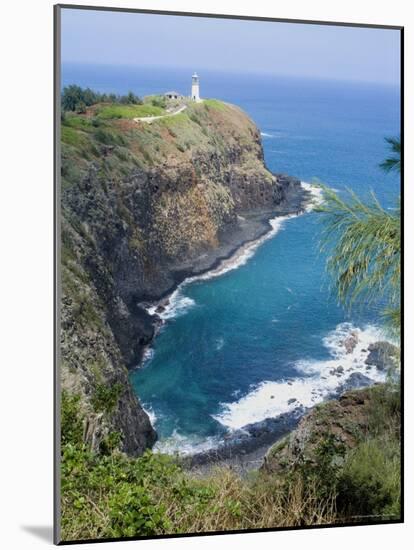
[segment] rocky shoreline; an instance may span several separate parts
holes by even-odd
[[[302,419],[313,411],[319,404],[312,407],[297,406],[293,410],[273,418],[267,418],[262,421],[250,424],[229,434],[221,444],[216,448],[186,456],[180,459],[184,467],[200,475],[208,474],[214,468],[218,466],[227,466],[243,475],[249,471],[261,467],[266,455],[271,447],[294,430],[295,430]],[[371,367],[375,366],[380,371],[387,372],[394,367],[398,361],[398,348],[389,342],[379,341],[369,345],[365,364]],[[329,397],[325,402],[335,401],[339,400],[350,391],[366,388],[379,384],[363,374],[357,372],[350,375]],[[355,335],[351,335],[343,344],[349,354],[352,350],[352,346],[356,345]],[[341,376],[340,371],[332,375]]]

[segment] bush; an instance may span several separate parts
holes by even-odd
[[[68,394],[64,389],[61,395],[61,441],[62,445],[70,444],[77,445],[82,444],[83,438],[83,419],[80,413],[80,396]]]
[[[95,389],[92,399],[92,406],[96,412],[102,412],[111,413],[115,408],[118,402],[120,395],[122,391],[122,385],[119,383],[112,385],[98,384]]]
[[[166,98],[163,96],[156,96],[152,98],[151,99],[151,103],[154,107],[158,107],[162,109],[165,109],[166,107]]]
[[[363,517],[375,518],[400,517],[400,459],[399,444],[391,440],[375,439],[360,444],[345,463],[344,469],[339,478],[337,487],[338,493],[337,500],[338,512],[352,519],[359,519]]]

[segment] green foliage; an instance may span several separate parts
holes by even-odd
[[[64,120],[62,121],[64,126],[77,129],[86,131],[92,128],[93,124],[92,123],[92,119],[85,117],[75,115],[71,114],[66,114]]]
[[[61,138],[62,142],[67,144],[70,145],[78,147],[82,142],[83,138],[82,134],[81,134],[74,129],[70,127],[66,126],[62,126],[61,131]]]
[[[119,96],[118,101],[122,104],[128,104],[137,105],[142,104],[142,100],[136,95],[131,91],[130,90],[126,96]]]
[[[339,299],[344,303],[352,304],[357,297],[363,297],[368,301],[387,299],[388,304],[384,311],[385,318],[392,330],[399,334],[400,329],[401,239],[400,200],[393,212],[386,211],[372,192],[370,203],[364,203],[353,191],[348,190],[349,196],[348,200],[341,199],[332,189],[322,186],[324,195],[324,203],[317,209],[325,214],[322,221],[325,223],[324,246],[329,248],[331,253],[327,265],[329,271],[333,274]],[[394,154],[380,165],[386,171],[395,170],[399,172],[401,148],[399,138],[386,138]]]
[[[137,105],[142,103],[142,100],[132,92],[130,92],[126,95],[120,95],[118,96],[113,94],[109,95],[100,93],[87,88],[84,89],[76,85],[69,85],[63,89],[61,96],[62,111],[73,111],[81,113],[86,112],[86,107],[102,102],[108,102],[130,105]]]
[[[139,458],[129,458],[115,449],[120,437],[117,433],[108,434],[99,454],[90,451],[81,444],[81,433],[76,418],[77,411],[76,398],[65,402],[65,409],[78,428],[69,432],[64,430],[65,438],[62,447],[62,527],[64,540],[213,531],[300,525],[398,518],[400,513],[399,438],[400,406],[395,387],[386,385],[373,388],[372,408],[369,433],[362,436],[355,448],[346,455],[344,446],[330,433],[317,446],[314,461],[297,464],[286,472],[275,474],[259,472],[244,478],[225,468],[218,468],[207,475],[198,476],[184,470],[173,457],[147,451]]]
[[[214,99],[204,99],[201,105],[205,106],[208,110],[210,108],[222,111],[226,109],[226,106],[224,102]]]
[[[160,108],[164,110],[166,107],[167,102],[165,96],[152,96],[150,100],[152,105],[155,107],[156,107]]]
[[[394,439],[377,438],[362,442],[354,451],[348,459],[338,480],[337,491],[338,491],[337,502],[338,512],[352,519],[363,517],[395,518],[400,516],[400,451],[399,442]]]
[[[386,141],[390,146],[392,153],[392,155],[379,165],[383,170],[387,172],[395,171],[399,173],[401,172],[401,144],[400,137],[393,138],[386,138]]]
[[[157,106],[144,104],[140,105],[121,105],[113,104],[100,107],[97,112],[97,117],[104,120],[111,119],[118,119],[123,118],[132,119],[138,117],[157,116],[162,115],[166,112],[161,107]]]
[[[119,382],[113,385],[99,384],[96,387],[92,399],[92,406],[96,412],[102,412],[111,413],[115,408],[118,402],[120,395],[122,392],[122,386]]]
[[[78,445],[82,444],[83,434],[83,418],[80,412],[80,396],[70,394],[63,390],[61,396],[61,440],[62,446],[69,444]]]
[[[98,95],[89,88],[83,89],[79,86],[75,85],[69,85],[63,89],[61,97],[62,111],[76,111],[79,104],[83,104],[86,106],[90,106],[98,101]]]
[[[108,128],[98,128],[94,133],[94,138],[99,142],[106,145],[126,145],[127,142],[125,137],[118,133]]]
[[[118,449],[119,449],[122,439],[122,433],[115,431],[117,432],[111,432],[103,438],[100,444],[99,450],[102,455],[109,455]]]
[[[392,212],[383,209],[373,194],[370,205],[362,202],[353,191],[349,191],[349,200],[343,200],[336,192],[324,186],[324,203],[317,209],[327,215],[322,219],[325,224],[324,237],[324,247],[329,249],[330,254],[327,265],[329,271],[333,274],[339,299],[344,303],[351,305],[362,295],[366,301],[379,301],[385,296],[388,301],[388,309],[393,314],[389,317],[394,321],[394,328],[399,330],[399,320],[394,310],[399,307],[400,293],[400,252],[401,248],[400,233],[401,226],[399,203],[396,210]]]

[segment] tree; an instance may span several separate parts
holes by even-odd
[[[379,301],[386,302],[384,314],[392,330],[398,334],[400,330],[400,264],[401,240],[400,199],[395,210],[385,210],[372,192],[370,202],[365,203],[352,191],[348,190],[348,199],[343,199],[331,189],[323,186],[324,203],[317,209],[327,215],[322,219],[325,225],[323,240],[323,248],[328,248],[330,253],[327,263],[328,271],[333,275],[338,296],[342,303],[351,306],[357,297],[364,297],[368,302]],[[385,171],[395,170],[400,172],[400,138],[387,138],[387,142],[391,145],[393,155],[380,165]]]

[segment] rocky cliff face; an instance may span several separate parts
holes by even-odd
[[[237,107],[212,100],[190,106],[180,115],[165,118],[151,124],[124,119],[102,120],[92,110],[84,115],[67,115],[62,123],[62,279],[61,325],[62,385],[67,391],[80,393],[88,419],[84,437],[97,449],[112,433],[120,433],[122,450],[137,456],[154,443],[156,435],[129,385],[127,369],[139,364],[144,347],[153,337],[155,320],[140,306],[141,302],[159,298],[195,269],[204,269],[218,257],[249,236],[245,217],[256,216],[256,225],[251,238],[257,234],[257,219],[269,212],[300,205],[299,182],[291,178],[273,175],[265,168],[259,132],[253,122]]]

